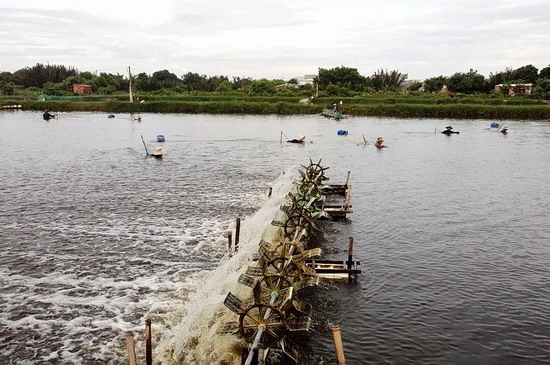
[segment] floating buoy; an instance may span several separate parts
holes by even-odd
[[[158,143],[159,142],[165,142],[165,136],[163,135],[157,135],[156,139]]]
[[[108,118],[115,118],[115,115],[113,114],[108,114]]]
[[[346,130],[338,130],[337,135],[348,135],[348,131]]]

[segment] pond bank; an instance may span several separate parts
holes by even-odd
[[[242,99],[230,100],[217,100],[213,97],[209,100],[187,100],[178,98],[177,100],[155,100],[138,103],[116,100],[96,100],[92,101],[78,100],[11,100],[7,99],[1,104],[20,104],[23,110],[35,110],[40,111],[46,109],[65,112],[85,111],[93,112],[134,113],[173,113],[196,114],[237,114],[260,115],[306,115],[319,114],[327,104],[320,101],[313,103],[306,104],[295,101],[276,99],[263,101]],[[537,120],[550,120],[550,105],[538,104],[491,105],[474,103],[434,103],[427,99],[425,103],[420,103],[416,100],[403,99],[391,103],[382,101],[375,103],[366,103],[361,100],[346,100],[342,107],[343,112],[349,116],[364,116],[414,118],[490,119]]]

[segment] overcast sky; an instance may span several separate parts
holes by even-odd
[[[203,74],[287,80],[295,76],[317,73],[319,68],[328,69],[341,66],[356,68],[362,76],[370,76],[378,69],[397,70],[408,74],[410,79],[424,79],[441,75],[446,76],[473,69],[484,75],[532,64],[540,70],[550,64],[550,0],[372,0],[146,0],[142,1],[110,0],[79,1],[75,0],[0,0],[0,71],[13,71],[38,64],[62,65],[84,71],[125,74],[129,65],[134,74],[144,72],[148,74],[166,69],[180,77],[188,72]]]

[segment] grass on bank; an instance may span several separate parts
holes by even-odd
[[[182,94],[171,96],[137,95],[140,102],[129,103],[127,95],[96,97],[79,97],[67,99],[54,99],[38,100],[34,98],[0,97],[0,106],[7,105],[20,104],[24,110],[33,110],[40,111],[46,109],[69,112],[76,111],[125,113],[156,113],[227,114],[294,115],[317,114],[334,102],[338,102],[344,113],[350,116],[382,116],[408,118],[461,118],[550,120],[550,105],[543,100],[531,99],[525,97],[461,96],[390,94],[360,96],[345,98],[316,98],[307,103],[300,102],[300,97],[261,96],[253,97],[236,95],[203,94],[197,95]]]

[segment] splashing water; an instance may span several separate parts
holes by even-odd
[[[276,235],[278,228],[270,225],[271,221],[285,214],[278,209],[284,203],[285,197],[292,188],[293,179],[298,176],[298,166],[290,168],[273,183],[272,195],[256,213],[242,221],[239,249],[233,256],[225,255],[217,268],[209,272],[202,272],[193,278],[196,283],[196,290],[189,294],[189,299],[174,311],[165,315],[163,327],[155,330],[162,333],[156,352],[157,356],[163,364],[202,363],[209,363],[220,362],[238,364],[241,360],[241,354],[231,349],[236,349],[240,341],[236,335],[221,335],[216,333],[220,325],[235,320],[235,315],[222,304],[228,292],[232,292],[238,296],[248,290],[237,282],[239,277],[252,262],[252,255],[257,252],[257,246],[261,239],[269,241]]]

